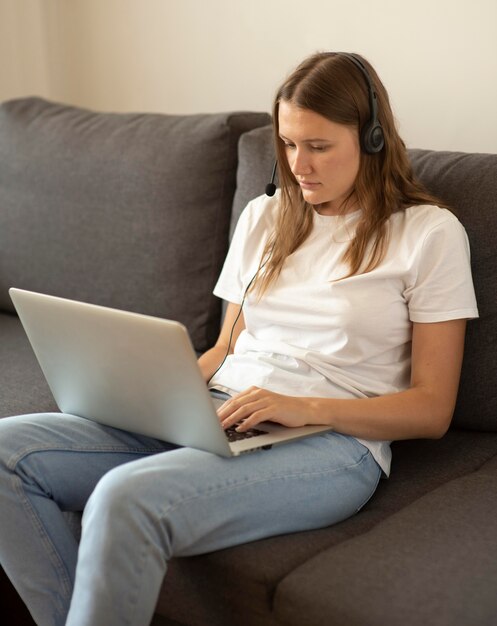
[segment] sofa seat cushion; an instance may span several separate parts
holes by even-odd
[[[422,623],[440,626],[490,626],[497,622],[497,595],[494,587],[497,576],[497,456],[479,470],[454,480],[427,494],[374,527],[370,531],[321,553],[293,572],[279,585],[275,599],[275,612],[286,626],[300,626],[304,614],[306,626],[417,626]]]
[[[221,626],[235,623],[244,626],[307,623],[297,601],[292,605],[296,612],[293,621],[286,621],[288,614],[281,612],[281,604],[273,606],[275,594],[280,597],[280,581],[291,581],[292,571],[297,572],[322,554],[327,554],[330,571],[334,566],[334,549],[361,538],[427,494],[438,490],[441,486],[479,470],[488,460],[497,456],[497,434],[452,430],[442,440],[397,442],[394,446],[394,458],[391,478],[381,481],[376,494],[360,513],[342,523],[323,529],[271,538],[206,555],[173,560],[170,565],[156,611],[183,623]],[[320,589],[326,596],[326,577],[323,577]],[[332,621],[318,622],[331,626]],[[335,622],[340,626],[348,622]]]
[[[33,98],[4,102],[0,109],[0,310],[13,311],[7,289],[12,286],[178,320],[187,326],[197,351],[203,351],[213,343],[219,330],[221,304],[211,293],[227,251],[229,225],[236,178],[238,137],[245,131],[269,122],[267,113],[236,113],[195,115],[127,114],[99,113]]]

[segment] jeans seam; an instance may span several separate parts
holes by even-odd
[[[382,470],[381,468],[373,458],[377,472],[377,477],[369,494],[367,497],[357,509],[356,512],[359,512],[369,501],[373,496],[376,491],[382,475]]]
[[[57,578],[63,582],[65,594],[70,597],[72,590],[72,585],[70,581],[70,577],[62,560],[58,557],[57,552],[50,538],[47,534],[41,521],[26,495],[22,486],[22,480],[14,474],[13,479],[15,492],[17,493],[25,511],[29,517],[48,553],[48,558],[58,573]]]
[[[93,445],[88,447],[80,446],[69,446],[64,444],[60,446],[37,444],[25,448],[21,451],[17,452],[7,460],[6,467],[11,471],[15,471],[18,464],[33,453],[42,452],[65,452],[70,453],[74,452],[89,453],[100,453],[111,452],[137,454],[150,454],[164,452],[163,448],[131,448],[126,445],[121,447],[113,446],[97,446]]]
[[[148,549],[148,545],[144,546],[144,547],[140,556],[140,565],[137,572],[140,582],[135,592],[134,597],[129,596],[129,601],[130,611],[127,618],[125,618],[125,624],[131,624],[135,623],[134,619],[136,612],[139,607],[138,601],[143,588],[143,577],[142,575],[145,570],[146,563],[150,556]]]
[[[241,481],[228,485],[220,486],[210,490],[210,492],[198,492],[168,505],[160,511],[161,521],[167,514],[173,512],[180,506],[198,499],[208,498],[212,497],[213,493],[220,494],[242,487],[247,487],[255,485],[259,483],[267,483],[273,481],[278,481],[293,480],[299,478],[332,475],[353,469],[362,465],[367,458],[372,454],[367,450],[357,462],[344,465],[339,468],[334,468],[324,471],[315,471],[297,472],[290,474],[268,476],[264,478],[254,479],[250,479],[246,481]]]

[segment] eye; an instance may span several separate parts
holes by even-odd
[[[311,149],[316,152],[322,152],[326,151],[329,147],[330,146],[324,145],[310,145]]]
[[[285,149],[291,149],[295,148],[295,144],[292,143],[287,141],[283,141],[283,142]]]

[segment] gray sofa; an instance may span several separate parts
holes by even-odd
[[[263,192],[271,172],[273,153],[268,114],[240,113],[188,116],[100,114],[32,98],[5,102],[0,110],[0,416],[57,409],[10,303],[7,290],[14,286],[180,320],[187,325],[197,352],[213,344],[223,310],[211,291],[228,246],[229,233],[247,200]],[[392,477],[382,481],[375,496],[358,515],[333,527],[269,539],[202,556],[173,560],[166,576],[154,619],[154,625],[243,626],[419,626],[491,626],[497,623],[497,245],[497,155],[410,150],[414,170],[428,188],[452,206],[467,229],[471,244],[474,277],[481,318],[469,324],[460,392],[453,424],[445,438],[394,443]],[[11,625],[30,624],[29,617],[2,571],[0,578],[0,594]]]

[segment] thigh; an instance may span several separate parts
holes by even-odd
[[[117,468],[105,476],[92,496],[87,519],[98,519],[102,507],[113,507],[112,519],[126,520],[126,516],[141,515],[149,522],[155,519],[156,531],[170,556],[184,556],[202,553],[274,535],[327,526],[353,515],[372,496],[382,472],[368,450],[353,438],[331,433],[232,458],[224,458],[202,451],[184,448],[151,457]]]
[[[48,413],[1,418],[0,423],[0,465],[8,471],[17,473],[26,483],[35,481],[63,510],[74,511],[82,510],[91,492],[100,478],[107,472],[121,464],[174,448],[170,444],[151,438],[104,426],[80,417],[58,413]]]

